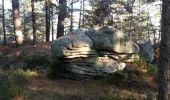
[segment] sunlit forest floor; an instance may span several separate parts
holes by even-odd
[[[155,75],[147,74],[142,77],[142,79],[129,80],[121,81],[115,79],[116,81],[116,85],[115,82],[111,83],[107,81],[109,78],[96,79],[90,80],[79,80],[61,79],[52,80],[47,77],[46,73],[34,71],[29,71],[25,72],[21,71],[17,71],[17,74],[21,73],[19,72],[25,73],[27,73],[23,75],[26,76],[27,84],[23,94],[23,88],[21,88],[20,92],[19,92],[14,95],[12,95],[13,100],[156,100],[157,92],[157,86],[156,77]],[[22,62],[22,57],[26,55],[29,55],[35,52],[41,52],[39,51],[46,52],[49,56],[50,54],[50,48],[49,44],[45,43],[38,44],[37,47],[34,47],[30,44],[26,44],[22,46],[15,48],[11,48],[2,46],[0,47],[1,55],[0,64],[2,65],[3,64],[9,66],[14,66],[18,68],[19,68],[25,65]],[[12,76],[16,74],[14,70],[12,75]],[[5,74],[11,71],[5,71],[4,74]],[[7,76],[11,76],[11,73],[9,73]],[[0,81],[1,83],[1,78],[0,76]],[[3,73],[1,76],[1,71],[0,72],[1,77]]]
[[[88,80],[80,81],[72,80],[60,79],[53,81],[48,79],[42,78],[30,78],[29,81],[28,89],[29,91],[27,98],[29,100],[145,100],[145,98],[147,98],[146,100],[153,100],[155,99],[156,91],[145,88],[138,88],[122,87],[118,87],[114,85],[108,84],[100,80]]]

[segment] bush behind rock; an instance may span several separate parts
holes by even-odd
[[[47,66],[51,63],[48,55],[44,52],[36,52],[34,53],[33,53],[29,55],[24,56],[22,59],[23,62],[26,63],[26,69],[34,69],[35,71],[35,69],[40,67],[45,68],[47,67],[45,66]]]

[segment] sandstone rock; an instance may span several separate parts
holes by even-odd
[[[139,53],[141,57],[142,57],[148,61],[149,62],[151,62],[153,59],[153,51],[151,43],[144,41],[142,41],[139,43],[138,44],[140,48],[140,53]]]
[[[69,78],[79,79],[86,78],[92,78],[100,76],[104,76],[107,74],[113,73],[118,70],[122,70],[126,67],[126,62],[132,62],[139,58],[138,56],[139,50],[140,52],[138,45],[127,38],[125,34],[122,32],[112,28],[105,27],[98,30],[81,30],[73,31],[71,35],[64,36],[60,38],[59,38],[52,43],[52,56],[54,60],[54,61],[60,59],[61,62],[67,72],[68,73],[63,73],[63,76]]]
[[[84,33],[88,30],[84,28],[78,28],[80,29],[72,30],[74,31],[67,33],[70,35],[79,35],[86,34]]]
[[[92,40],[94,44],[94,47],[98,50],[104,50],[113,51],[119,53],[137,53],[139,52],[139,48],[138,45],[130,40],[128,40],[128,39],[124,33],[115,29],[105,28],[103,29],[99,29],[98,33],[97,31],[96,34],[91,34],[90,32],[90,35],[87,31],[86,33]]]
[[[71,35],[69,36],[65,36],[58,39],[52,43],[52,51],[53,57],[66,57],[76,55],[89,55],[87,54],[95,53],[94,51],[93,53],[94,49],[92,52],[93,45],[93,43],[89,37],[85,35]]]

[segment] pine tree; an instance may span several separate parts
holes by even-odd
[[[51,26],[52,36],[52,42],[54,39],[54,22],[53,18],[54,14],[53,9],[54,11],[53,6],[51,6],[51,12],[50,10],[51,14],[51,17],[53,17],[49,19],[51,19],[51,25],[52,27]]]
[[[58,19],[57,32],[57,38],[58,38],[64,35],[64,21],[66,17],[66,5],[67,1],[65,0],[59,0],[59,8]]]
[[[16,37],[16,41],[17,45],[21,45],[22,44],[24,39],[23,34],[21,30],[21,21],[19,13],[19,0],[12,0],[12,4],[13,18],[14,29],[14,33]]]
[[[73,29],[73,9],[74,5],[72,4],[74,4],[73,0],[71,0],[71,17],[70,21],[71,19],[70,23],[71,21],[70,27],[70,31],[74,30]]]
[[[80,0],[80,6],[79,19],[79,28],[81,28],[82,16],[82,10],[83,6],[82,8],[83,4],[83,0]]]
[[[50,30],[50,1],[49,0],[45,0],[45,6],[46,20],[46,42],[49,42]]]
[[[5,22],[5,15],[4,4],[4,0],[2,0],[2,7],[3,17],[2,22],[3,20],[3,28],[4,40],[4,45],[6,45],[6,35]]]
[[[163,0],[162,9],[162,31],[160,47],[160,62],[158,71],[159,81],[159,87],[158,100],[170,100],[170,23],[169,25],[170,21],[170,12],[169,8],[170,6],[170,2],[167,0]]]
[[[36,1],[32,0],[31,0],[32,14],[32,22],[33,36],[33,46],[36,46],[36,34],[35,21],[35,16],[34,9],[35,11],[34,2]]]

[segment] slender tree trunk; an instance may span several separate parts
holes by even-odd
[[[151,43],[150,36],[150,32],[149,27],[147,22],[148,32],[148,34],[147,35],[149,43]]]
[[[58,20],[57,33],[57,38],[58,38],[64,35],[64,22],[66,15],[66,0],[59,0],[59,5],[60,5],[59,9]]]
[[[82,15],[82,0],[80,0],[80,7],[79,20],[79,29],[81,27]]]
[[[159,32],[158,43],[160,43],[161,37],[161,30],[159,30]]]
[[[23,34],[25,34],[26,30],[26,20],[25,22],[26,14],[26,8],[24,6],[24,13],[23,11],[24,15],[24,25]],[[26,6],[26,3],[25,4]]]
[[[34,9],[35,11],[34,2],[36,1],[32,0],[31,0],[32,14],[32,22],[33,36],[33,46],[36,46],[36,34],[35,21],[35,16]]]
[[[97,15],[98,18],[97,21],[98,19],[97,24],[99,24],[99,28],[100,27],[104,26],[104,21],[105,17],[104,19],[104,14],[105,10],[104,12],[105,8],[104,3],[105,1],[102,0],[98,2],[99,4],[99,8],[96,9],[96,10],[98,14]]]
[[[5,15],[4,4],[4,0],[2,0],[2,6],[3,18],[3,32],[4,36],[3,34],[4,40],[4,45],[6,45],[6,35],[5,22]]]
[[[135,29],[132,29],[132,26],[134,17],[133,10],[134,4],[136,0],[133,0],[131,4],[130,10],[131,9],[129,13],[130,16],[131,14],[132,18],[130,22],[130,32],[128,33],[128,37],[131,38],[131,32]]]
[[[147,15],[147,22],[148,34],[148,40],[151,44],[150,36],[150,32],[149,21],[149,12]]]
[[[85,11],[85,0],[83,0],[83,5],[82,3],[83,8],[83,12],[82,19],[82,26],[84,29],[84,25],[85,17],[84,19],[85,13],[84,15]]]
[[[71,0],[71,22],[70,27],[70,31],[73,31],[73,0]]]
[[[19,13],[19,0],[12,0],[13,15],[13,17],[14,29],[14,33],[16,36],[16,43],[17,45],[21,45],[22,44],[24,39],[23,34],[21,30],[21,21]]]
[[[52,32],[52,42],[54,39],[54,26],[53,13],[53,6],[51,6],[51,17],[53,17],[49,19],[51,19],[52,28],[51,26],[52,30],[51,28]]]
[[[49,42],[50,32],[50,7],[49,2],[50,4],[49,0],[45,0],[45,5],[46,19],[46,42]]]
[[[169,0],[163,0],[162,9],[162,28],[161,26],[162,30],[161,38],[160,49],[160,62],[158,71],[159,81],[159,85],[158,100],[170,100],[170,11],[169,7],[170,9],[170,4]]]

